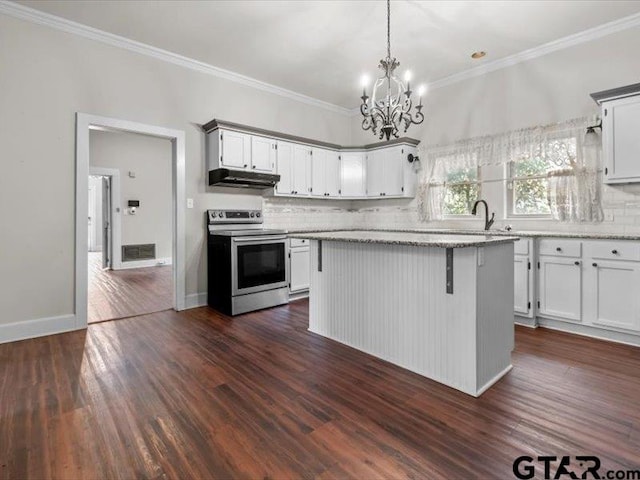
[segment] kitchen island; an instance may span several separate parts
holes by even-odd
[[[513,312],[513,244],[517,237],[474,235],[452,235],[375,231],[330,231],[295,235],[311,241],[310,310],[309,330],[375,356],[471,395],[479,396],[511,369],[511,355],[514,339]]]

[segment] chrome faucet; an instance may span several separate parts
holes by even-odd
[[[484,200],[477,200],[474,204],[471,212],[473,216],[477,214],[477,207],[480,203],[484,204],[485,210],[485,225],[484,230],[487,231],[491,228],[495,220],[495,212],[492,213],[491,218],[489,218],[489,210],[487,202]]]

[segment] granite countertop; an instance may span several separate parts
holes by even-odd
[[[623,240],[640,240],[640,234],[620,234],[601,232],[571,232],[537,231],[515,230],[510,231],[500,230],[491,230],[488,232],[481,230],[453,229],[405,229],[401,228],[395,229],[366,229],[350,228],[348,231],[385,232],[396,232],[417,233],[439,235],[463,235],[484,236],[487,232],[491,236],[504,237],[556,238],[596,239]],[[296,236],[299,234],[303,234],[323,232],[338,232],[347,231],[344,229],[332,229],[323,229],[289,230],[289,236]]]
[[[371,230],[341,230],[339,231],[324,231],[312,233],[295,234],[295,238],[330,241],[338,241],[362,243],[373,243],[429,247],[454,248],[472,247],[507,243],[517,241],[519,237],[511,236],[461,235],[452,235],[440,233],[435,234],[416,232],[406,232]]]

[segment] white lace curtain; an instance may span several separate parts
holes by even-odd
[[[552,217],[562,222],[600,222],[603,218],[601,203],[601,146],[600,135],[594,131],[587,133],[587,127],[594,124],[595,119],[586,117],[557,124],[528,128],[491,136],[479,137],[457,142],[451,145],[426,148],[421,146],[422,166],[417,195],[419,216],[422,221],[442,219],[447,180],[452,172],[468,169],[473,170],[492,165],[516,164],[533,158],[543,158],[550,168],[545,173],[548,180],[548,201]]]

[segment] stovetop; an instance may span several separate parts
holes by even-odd
[[[255,236],[282,235],[287,233],[287,230],[269,229],[251,229],[231,230],[233,229],[225,230],[214,230],[210,229],[209,233],[213,235],[234,237]]]

